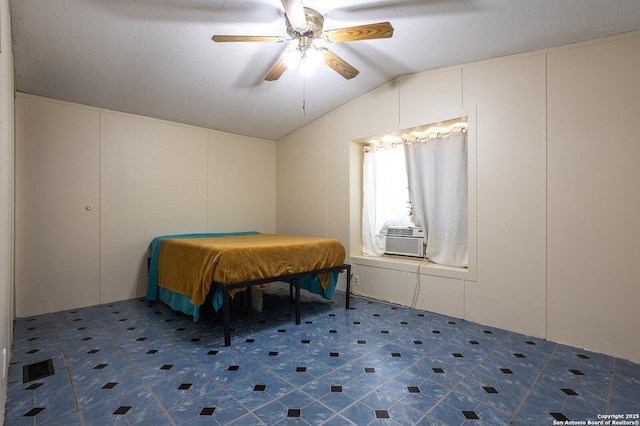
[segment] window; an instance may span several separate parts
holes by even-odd
[[[404,149],[400,146],[378,145],[366,147],[364,151],[363,174],[363,216],[362,220],[363,232],[363,255],[379,256],[385,253],[385,231],[390,226],[415,226],[411,217],[405,155]]]
[[[375,143],[365,148],[363,167],[363,214],[362,221],[363,255],[379,255],[384,253],[386,228],[393,225],[422,227],[425,231],[426,257],[435,263],[459,267],[468,267],[468,178],[466,122],[455,122],[444,128],[431,127],[411,139],[405,137],[396,139],[395,143]]]

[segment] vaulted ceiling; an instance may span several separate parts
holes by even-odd
[[[636,0],[322,0],[303,0],[304,5],[324,15],[324,29],[333,29],[387,21],[395,28],[392,38],[333,43],[318,40],[317,45],[325,46],[360,71],[356,78],[346,79],[329,67],[322,64],[312,75],[304,76],[289,68],[276,81],[265,81],[265,77],[285,52],[295,46],[295,42],[267,43],[254,42],[216,43],[211,38],[214,34],[276,36],[287,37],[283,2],[275,0],[11,0],[11,9],[16,87],[17,91],[103,108],[153,117],[245,135],[276,140],[334,109],[401,75],[586,40],[640,29],[640,1]]]

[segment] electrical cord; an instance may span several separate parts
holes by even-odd
[[[417,281],[416,280],[416,285],[414,290],[414,294],[411,306],[410,307],[415,309],[417,305],[418,297],[419,299],[420,287],[420,268],[421,268],[423,264],[427,264],[430,260],[425,256],[420,264],[418,265],[416,273]]]

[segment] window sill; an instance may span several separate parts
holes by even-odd
[[[350,255],[350,261],[352,265],[357,265],[374,267],[415,273],[419,273],[423,275],[428,275],[472,281],[476,281],[475,274],[469,268],[455,267],[436,264],[424,259],[401,256],[390,255],[376,256]]]

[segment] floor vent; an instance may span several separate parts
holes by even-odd
[[[28,365],[23,367],[23,383],[25,383],[43,378],[55,374],[53,363],[51,358],[47,360]]]

